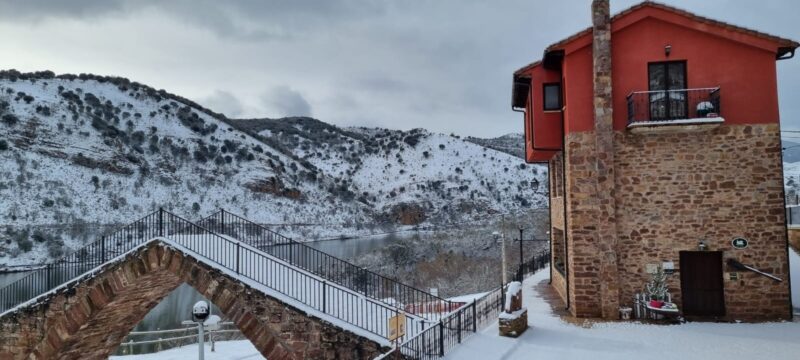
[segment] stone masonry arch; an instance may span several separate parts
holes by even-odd
[[[187,283],[220,308],[267,359],[366,359],[374,357],[385,350],[377,342],[341,328],[267,295],[206,264],[160,240],[154,240],[116,261],[105,265],[91,276],[86,276],[43,297],[36,302],[0,317],[0,359],[105,359],[119,346],[123,339],[140,320],[169,293],[182,283]]]

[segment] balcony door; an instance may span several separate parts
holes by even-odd
[[[682,61],[672,61],[668,62],[657,62],[648,64],[649,86],[649,98],[650,120],[664,120],[683,119],[687,118],[688,110],[687,92],[686,69],[686,62]]]

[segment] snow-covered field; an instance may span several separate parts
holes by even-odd
[[[249,340],[230,341],[216,342],[215,347],[215,351],[211,352],[211,345],[206,342],[204,359],[209,360],[232,360],[255,359],[264,359]],[[175,360],[196,359],[198,356],[198,349],[196,344],[172,349],[156,353],[140,355],[112,356],[108,359],[115,360]]]
[[[529,309],[528,318],[530,329],[517,339],[498,337],[496,324],[470,337],[460,346],[455,348],[446,358],[463,360],[476,359],[484,360],[497,359],[584,359],[603,360],[636,359],[682,360],[699,359],[705,360],[726,359],[768,359],[775,360],[800,358],[800,322],[750,324],[690,323],[679,325],[648,325],[626,322],[599,323],[589,327],[583,327],[567,323],[550,312],[550,307],[535,289],[536,284],[546,280],[549,272],[541,271],[525,281],[523,288],[524,305]],[[793,275],[800,276],[799,266],[793,266]],[[797,254],[793,254],[793,261],[800,260]]]

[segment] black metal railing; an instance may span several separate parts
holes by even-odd
[[[221,210],[197,222],[198,224],[217,233],[223,234],[243,242],[295,266],[371,298],[402,309],[405,312],[423,317],[431,321],[438,321],[445,313],[455,310],[460,304],[454,303],[424,291],[376,273],[281,235],[261,225],[224,210]]]
[[[417,359],[422,360],[437,359],[442,357],[472,334],[495,322],[503,307],[502,295],[504,287],[499,287],[495,289],[444,317],[438,322],[415,335],[400,345],[399,350],[404,359]],[[390,360],[397,349],[383,356]]]
[[[248,244],[224,237],[209,229],[190,222],[168,212],[165,218],[168,222],[167,235],[168,239],[196,253],[234,273],[239,278],[245,278],[267,287],[293,300],[384,338],[388,338],[388,318],[404,313],[403,310],[366,297],[353,290],[326,280],[270,255]],[[420,327],[418,319],[411,317],[406,317],[408,336],[413,336]]]
[[[144,217],[42,268],[31,273],[0,290],[1,313],[54,289],[80,280],[91,270],[155,238],[163,238],[200,256],[204,262],[222,267],[241,279],[248,279],[278,293],[284,298],[312,308],[383,338],[388,338],[388,318],[404,313],[403,309],[366,297],[360,293],[310,273],[245,243],[230,239],[164,210],[159,210]],[[414,336],[424,326],[418,317],[406,316],[407,337]]]
[[[505,292],[507,284],[494,289],[444,317],[436,324],[425,329],[401,344],[398,348],[404,359],[427,360],[438,359],[442,357],[472,334],[483,329],[497,321],[499,313],[503,311],[505,300]],[[549,261],[550,253],[544,252],[533,257],[519,266],[516,273],[520,282],[526,276],[546,267]],[[382,357],[389,360],[399,350],[394,349]]]
[[[21,278],[0,289],[0,313],[42,294],[76,277],[153,238],[163,234],[163,211],[159,210],[145,216],[139,220],[103,235],[97,240],[50,263],[44,264]]]
[[[518,265],[514,278],[517,281],[523,281],[526,275],[534,273],[539,270],[547,266],[550,261],[550,252],[546,251],[532,257],[528,260],[523,263]]]
[[[681,89],[676,90],[631,92],[627,97],[628,113],[628,124],[659,121],[672,121],[690,119],[714,118],[721,116],[720,87],[713,88]]]

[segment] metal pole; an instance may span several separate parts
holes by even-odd
[[[440,321],[439,326],[439,356],[442,357],[444,356],[444,328],[443,323],[444,322]]]
[[[519,237],[520,247],[519,245],[520,255],[520,268],[524,262],[523,247],[523,234],[524,228],[520,226],[519,229],[520,236]]]
[[[198,323],[198,333],[199,331],[198,340],[198,351],[199,351],[198,355],[198,359],[200,360],[204,360],[204,327],[203,323]]]
[[[240,244],[238,241],[236,244],[236,265],[235,263],[236,269],[236,274],[239,275],[240,273]]]
[[[159,231],[159,236],[162,237],[164,236],[163,229],[163,208],[161,207],[160,206],[159,211],[158,225]]]
[[[505,239],[505,235],[504,231],[501,231],[501,245],[502,267],[502,280],[504,284],[507,283],[507,270],[506,272],[507,266],[506,256]]]
[[[327,283],[328,282],[324,281],[322,283],[322,310],[324,314],[326,311],[326,291]]]
[[[105,263],[106,259],[106,238],[107,237],[103,236],[101,238],[101,263]]]
[[[477,330],[477,320],[476,305],[477,299],[473,299],[472,308],[472,313],[473,323],[472,321],[473,332],[474,334]]]

